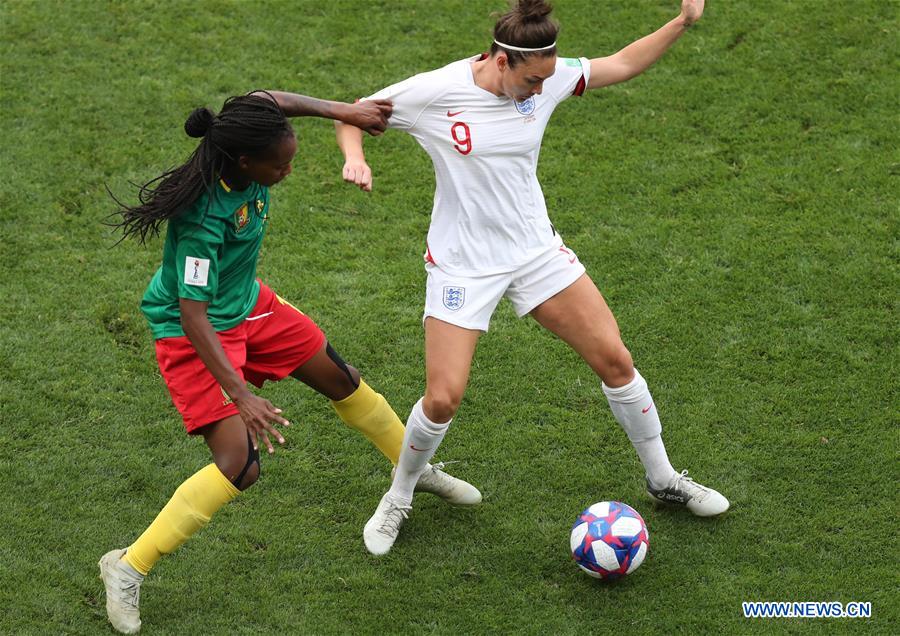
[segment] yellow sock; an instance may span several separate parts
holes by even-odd
[[[362,433],[368,439],[396,466],[402,446],[405,429],[399,418],[382,395],[377,393],[361,380],[360,385],[354,393],[341,401],[332,401],[333,406],[340,417],[346,424]]]
[[[136,570],[146,575],[163,554],[171,553],[196,532],[206,525],[214,513],[241,493],[222,473],[214,463],[208,465],[183,482],[166,505],[147,529],[127,550],[124,560]]]

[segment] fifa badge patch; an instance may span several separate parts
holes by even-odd
[[[527,99],[521,102],[517,101],[514,102],[516,108],[519,113],[526,116],[530,115],[534,112],[535,108],[535,103],[534,96],[532,96]]]
[[[461,287],[445,286],[443,289],[443,303],[446,308],[452,311],[457,311],[463,307],[465,300],[465,288]]]
[[[239,232],[246,226],[249,220],[249,207],[247,203],[243,203],[234,213],[234,223],[235,231]]]
[[[184,284],[188,285],[204,287],[208,284],[208,276],[210,260],[190,256],[186,257],[185,267]]]

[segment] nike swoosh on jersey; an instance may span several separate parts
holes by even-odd
[[[454,117],[460,114],[466,110],[464,109],[454,113],[448,110],[447,112],[447,116],[450,117]]]

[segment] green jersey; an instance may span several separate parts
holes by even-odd
[[[259,251],[265,232],[268,216],[268,189],[254,182],[244,191],[231,190],[220,180],[211,193],[205,193],[180,216],[169,221],[161,266],[151,280],[142,299],[141,307],[155,339],[183,335],[179,305],[179,298],[208,302],[207,315],[215,331],[222,331],[235,327],[247,317],[255,305],[259,292],[256,270]]]

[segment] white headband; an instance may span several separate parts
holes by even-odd
[[[556,40],[550,45],[542,47],[534,48],[527,48],[514,46],[506,44],[500,42],[495,39],[494,43],[503,48],[514,51],[525,52],[532,52],[553,49],[556,45]]]

